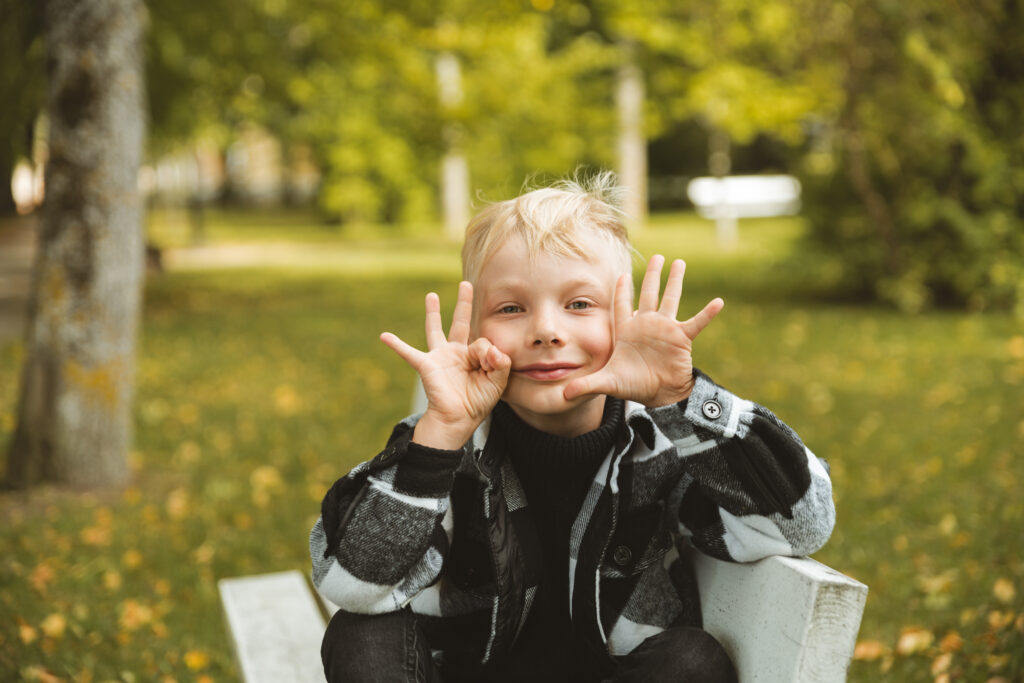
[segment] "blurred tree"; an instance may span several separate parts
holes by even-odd
[[[822,125],[834,160],[808,176],[807,193],[813,238],[826,267],[839,274],[842,290],[881,298],[911,312],[929,304],[980,307],[1015,307],[1024,315],[1024,106],[1024,45],[1018,37],[1024,26],[1024,4],[1014,0],[935,5],[923,0],[893,3],[859,0],[832,4],[829,20],[819,25],[818,49],[840,67],[841,108]]]
[[[4,104],[0,109],[0,208],[0,215],[12,213],[15,207],[10,182],[13,170],[19,158],[30,156],[33,126],[44,105],[45,91],[42,34],[42,12],[40,3],[17,0],[0,0],[0,89],[0,99]]]
[[[129,475],[136,333],[140,304],[143,251],[141,205],[136,180],[144,142],[144,79],[142,69],[142,35],[145,10],[140,0],[50,0],[45,6],[50,160],[46,171],[47,193],[41,224],[17,422],[8,460],[8,481],[19,486],[50,480],[78,486],[99,486],[123,483]]]
[[[912,311],[931,302],[971,307],[1022,305],[1021,108],[1021,2],[997,0],[938,8],[922,0],[894,4],[875,0],[720,0],[655,0],[639,3],[588,0],[474,3],[464,0],[357,0],[346,3],[306,0],[149,0],[154,22],[148,43],[154,151],[201,133],[226,148],[242,122],[259,123],[290,149],[310,149],[323,176],[318,200],[326,213],[341,220],[407,222],[437,217],[445,130],[460,130],[472,185],[480,199],[514,194],[526,176],[565,175],[579,165],[615,166],[615,75],[629,44],[647,92],[643,116],[644,135],[680,144],[678,155],[693,154],[698,125],[706,141],[701,164],[678,162],[677,168],[735,171],[737,151],[769,150],[774,168],[800,174],[817,255],[807,264],[855,295],[884,298]],[[441,54],[451,54],[462,67],[462,104],[441,107],[435,66]],[[672,156],[660,149],[652,158],[664,165]]]

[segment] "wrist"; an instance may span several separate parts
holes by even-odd
[[[689,398],[695,385],[695,381],[692,377],[684,385],[677,387],[667,388],[660,391],[648,401],[643,402],[646,408],[657,408],[678,403]]]
[[[470,439],[478,424],[462,421],[453,423],[440,419],[428,409],[415,426],[412,438],[412,442],[420,445],[442,450],[458,450]]]

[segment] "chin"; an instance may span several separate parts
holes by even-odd
[[[569,412],[597,396],[593,395],[580,396],[571,400],[564,399],[564,385],[559,384],[548,387],[541,391],[531,391],[527,396],[505,397],[507,402],[539,415],[556,415]]]

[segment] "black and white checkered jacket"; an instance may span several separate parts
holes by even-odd
[[[702,623],[694,576],[686,556],[689,546],[723,560],[746,562],[772,555],[807,555],[819,549],[831,535],[835,517],[828,471],[792,430],[764,407],[734,396],[698,371],[689,400],[652,410],[628,401],[615,443],[598,470],[572,528],[566,569],[573,626],[594,649],[624,656],[646,638],[674,625]],[[314,584],[322,594],[348,612],[374,614],[409,608],[419,614],[432,646],[453,658],[484,663],[507,653],[526,619],[540,575],[535,524],[512,466],[487,445],[490,421],[485,421],[462,451],[438,451],[410,443],[416,415],[397,425],[383,452],[337,481],[326,496],[310,538]]]

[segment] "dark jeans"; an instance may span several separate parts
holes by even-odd
[[[465,678],[438,668],[432,659],[430,646],[417,623],[415,614],[406,611],[370,616],[338,612],[329,623],[321,650],[327,680],[331,683],[395,682],[436,683]],[[725,650],[710,634],[698,628],[677,627],[648,638],[628,655],[617,659],[615,671],[610,683],[737,683],[735,669]],[[540,683],[545,680],[543,663],[538,661],[538,676],[530,679],[530,683]],[[486,674],[476,679],[486,683]]]

